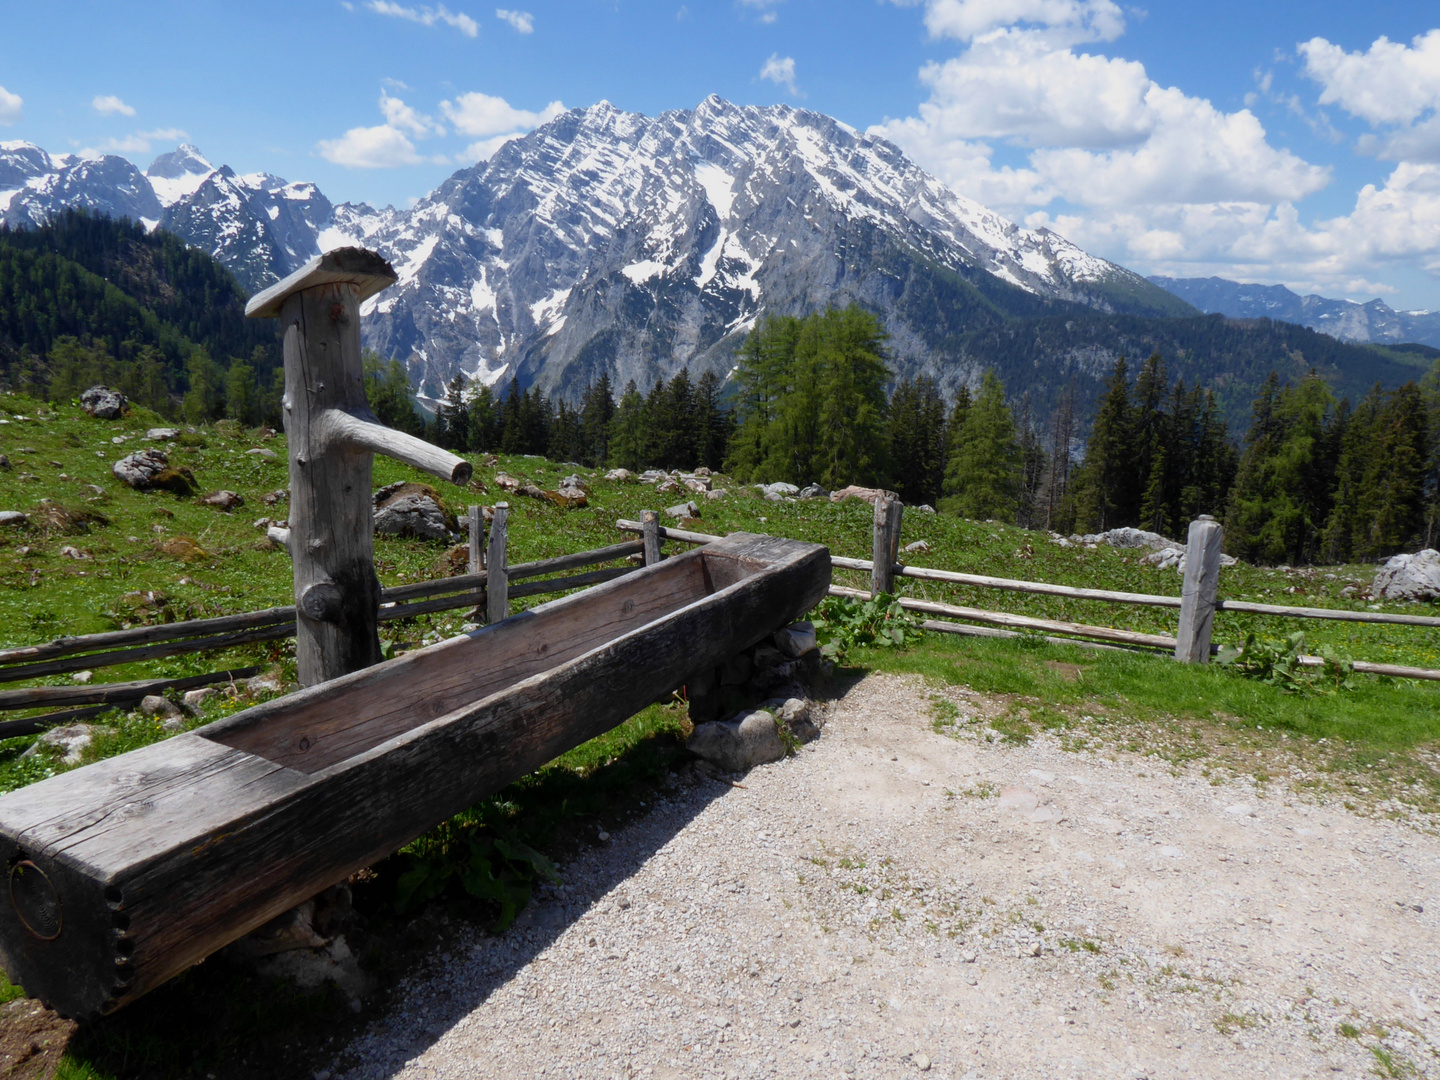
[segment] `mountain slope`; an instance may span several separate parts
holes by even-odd
[[[1148,280],[1205,312],[1222,314],[1235,318],[1270,318],[1295,323],[1346,341],[1382,344],[1414,342],[1440,347],[1440,311],[1396,311],[1378,299],[1362,304],[1310,294],[1302,297],[1284,286],[1240,283],[1217,277],[1182,279],[1155,276]]]

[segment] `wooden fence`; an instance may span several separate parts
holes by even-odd
[[[896,500],[877,501],[871,560],[832,556],[832,567],[870,573],[870,591],[832,584],[830,595],[866,599],[879,592],[893,593],[897,577],[1083,600],[1178,609],[1177,636],[1056,620],[905,597],[897,599],[904,609],[935,617],[921,622],[927,631],[984,636],[1013,636],[1027,632],[1091,648],[1120,648],[1181,653],[1189,627],[1189,659],[1203,661],[1217,650],[1209,643],[1209,622],[1217,612],[1440,628],[1438,617],[1264,604],[1218,597],[1218,575],[1186,574],[1199,580],[1195,599],[1187,610],[1185,597],[1086,588],[910,566],[897,561],[902,509]],[[511,599],[557,593],[604,583],[661,558],[663,540],[709,545],[721,536],[662,526],[657,513],[646,510],[639,521],[617,520],[619,530],[641,534],[638,540],[515,565],[508,565],[507,503],[497,504],[487,531],[479,506],[470,508],[471,541],[467,574],[383,588],[380,621],[473,607],[479,619],[494,622],[507,616]],[[48,643],[0,650],[0,684],[292,637],[295,633],[295,607],[287,606],[233,615],[56,639]],[[66,686],[34,686],[0,690],[0,712],[49,708],[56,711],[0,722],[0,738],[14,737],[138,702],[146,696],[249,678],[262,669],[251,665],[187,677]],[[1356,672],[1424,680],[1440,680],[1440,671],[1355,660]],[[1197,539],[1192,528],[1186,571],[1200,564],[1204,543],[1211,543],[1216,557],[1207,561],[1218,570],[1218,541],[1210,534]],[[572,572],[621,560],[635,564]],[[1305,666],[1323,665],[1319,657],[1301,656]]]
[[[1040,633],[1050,640],[1092,648],[1123,648],[1150,651],[1162,650],[1191,661],[1204,662],[1219,649],[1210,643],[1210,627],[1216,612],[1440,628],[1438,617],[1278,605],[1229,600],[1218,596],[1219,525],[1203,518],[1192,527],[1187,552],[1186,588],[1195,587],[1194,596],[1187,609],[1186,597],[1094,589],[909,566],[897,561],[901,515],[898,501],[877,499],[871,560],[831,556],[833,568],[870,572],[870,591],[832,585],[830,595],[869,600],[876,592],[894,593],[894,579],[902,577],[1067,598],[1178,609],[1177,636],[1144,633],[1119,628],[1082,624],[903,597],[897,599],[905,610],[941,617],[922,621],[925,630],[979,636],[1016,636],[1023,633]],[[640,532],[648,528],[656,530],[656,539],[707,545],[719,536],[622,519],[616,523],[620,531]],[[1440,671],[1399,665],[1354,661],[1356,672],[1440,682]],[[1302,655],[1298,661],[1305,666],[1324,666],[1323,658]]]
[[[600,568],[576,574],[571,571],[643,555],[644,543],[638,540],[516,565],[507,564],[507,504],[496,506],[487,539],[480,507],[472,507],[469,572],[465,574],[382,589],[380,622],[463,608],[483,609],[482,621],[497,621],[509,614],[509,600],[598,585],[638,569],[640,564]],[[47,643],[0,650],[0,684],[294,637],[296,608],[287,606],[227,616],[177,622],[82,636],[63,637]],[[50,726],[95,715],[121,705],[133,705],[148,695],[187,690],[247,678],[261,672],[261,667],[240,667],[178,679],[156,679],[68,686],[35,686],[0,690],[0,711],[68,707],[64,710],[0,722],[0,739],[33,733]]]

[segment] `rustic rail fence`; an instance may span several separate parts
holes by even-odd
[[[1202,663],[1218,650],[1209,642],[1210,621],[1217,612],[1440,628],[1438,617],[1266,604],[1218,597],[1218,547],[1212,538],[1218,527],[1202,529],[1201,543],[1216,551],[1215,571],[1196,582],[1194,611],[1185,611],[1185,597],[1088,588],[912,566],[897,561],[902,508],[895,500],[878,500],[870,560],[831,555],[832,568],[870,573],[870,591],[832,584],[831,595],[867,600],[877,592],[893,593],[895,580],[903,578],[1081,600],[1177,609],[1180,615],[1175,636],[1038,617],[901,596],[901,607],[929,618],[921,622],[928,631],[989,637],[1036,634],[1086,647],[1181,652],[1185,626],[1192,627],[1185,659]],[[512,565],[508,563],[508,505],[495,506],[487,529],[481,506],[469,508],[468,573],[383,588],[378,618],[381,622],[467,608],[479,622],[496,622],[508,615],[511,600],[598,585],[660,560],[665,540],[705,546],[721,536],[660,525],[657,512],[644,511],[639,521],[620,519],[616,527],[641,538],[610,546]],[[203,652],[295,636],[295,607],[286,607],[59,639],[41,644],[0,650],[0,684]],[[23,735],[141,701],[147,695],[182,691],[249,678],[263,669],[247,665],[191,676],[69,686],[32,686],[0,690],[0,712],[48,708],[56,711],[0,722],[0,739]],[[1356,672],[1440,682],[1440,671],[1400,665],[1353,661]],[[1194,535],[1187,551],[1187,570],[1196,565]],[[572,572],[621,560],[634,564]],[[1303,666],[1322,666],[1319,657],[1301,656]]]
[[[485,529],[482,508],[470,507],[471,540],[466,574],[383,588],[378,618],[382,622],[465,608],[475,608],[481,622],[496,622],[508,615],[510,600],[591,587],[635,571],[641,563],[570,573],[583,568],[644,555],[645,543],[639,540],[523,563],[508,565],[507,507],[503,503],[494,508],[489,530]],[[239,614],[55,639],[51,642],[0,650],[0,683],[9,683],[288,638],[296,634],[295,607],[286,606]],[[230,682],[258,674],[263,668],[251,665],[176,679],[153,679],[68,686],[34,686],[0,690],[0,712],[66,706],[65,710],[0,722],[0,738],[11,738],[141,701],[145,696]]]
[[[1220,525],[1207,517],[1192,523],[1187,545],[1187,566],[1181,597],[1085,588],[904,565],[897,559],[901,514],[899,501],[877,499],[871,560],[831,555],[833,568],[870,572],[870,591],[832,584],[830,595],[867,600],[879,592],[894,594],[895,579],[907,578],[1082,600],[1178,609],[1176,636],[1035,617],[900,596],[897,600],[905,610],[939,617],[921,621],[924,630],[976,636],[1005,637],[1038,633],[1053,641],[1093,648],[1163,651],[1189,662],[1207,662],[1219,649],[1210,642],[1214,615],[1219,612],[1439,628],[1440,617],[1265,604],[1225,599],[1218,595]],[[1440,682],[1440,671],[1392,664],[1352,661],[1356,672]],[[704,545],[722,538],[715,535],[653,525],[657,542],[668,540]],[[643,532],[649,523],[620,519],[615,523],[622,532]],[[1320,657],[1300,656],[1303,666],[1320,667],[1326,662]]]

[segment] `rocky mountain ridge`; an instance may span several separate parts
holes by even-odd
[[[0,143],[0,219],[12,225],[40,223],[67,205],[162,226],[217,257],[251,290],[275,281],[320,251],[353,242],[381,250],[400,272],[400,284],[366,305],[365,343],[406,360],[423,397],[434,397],[458,370],[490,383],[512,376],[568,398],[603,371],[621,385],[632,378],[643,386],[681,369],[729,371],[733,348],[763,310],[796,315],[831,303],[861,302],[885,318],[897,370],[938,372],[951,388],[979,374],[944,346],[956,330],[996,325],[1015,314],[1063,314],[1071,309],[1146,315],[1192,315],[1194,310],[1128,270],[1088,254],[1053,232],[1021,228],[929,177],[892,144],[817,113],[782,106],[741,108],[712,96],[695,108],[648,117],[601,104],[567,113],[453,176],[409,211],[331,202],[313,185],[215,167],[191,146],[160,156],[144,174],[124,158],[79,159],[23,143]]]
[[[1378,344],[1419,343],[1440,348],[1440,311],[1396,311],[1378,298],[1363,304],[1311,294],[1301,296],[1284,286],[1234,282],[1220,277],[1180,279],[1152,275],[1148,280],[1203,311],[1242,319],[1267,318],[1295,323],[1345,341]]]

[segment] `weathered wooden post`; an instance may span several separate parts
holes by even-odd
[[[872,554],[871,595],[882,593],[894,594],[894,566],[898,553],[903,504],[880,493],[874,502],[874,525]]]
[[[283,415],[288,444],[290,488],[288,529],[283,539],[291,554],[297,613],[297,667],[301,686],[314,685],[366,667],[381,660],[377,629],[380,588],[373,564],[372,455],[378,451],[458,485],[468,482],[473,467],[463,459],[378,422],[366,403],[362,370],[358,311],[360,303],[397,281],[395,272],[381,256],[361,248],[342,248],[319,256],[282,281],[251,298],[245,311],[248,317],[282,319],[285,380]]]
[[[509,616],[508,595],[508,568],[507,535],[508,503],[500,502],[493,507],[487,558],[487,622],[494,623],[502,620]]]
[[[642,510],[640,516],[644,549],[644,565],[654,565],[662,560],[659,531],[659,513],[652,510]]]
[[[469,534],[467,572],[472,575],[480,574],[484,568],[484,542],[485,536],[483,506],[471,504],[468,508],[468,520]],[[476,605],[471,617],[478,620],[481,613],[480,606],[484,601],[483,589],[477,588],[474,594]]]
[[[1212,516],[1203,515],[1190,524],[1175,654],[1177,660],[1193,663],[1209,663],[1210,647],[1217,600],[1223,528]]]

